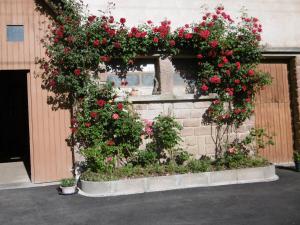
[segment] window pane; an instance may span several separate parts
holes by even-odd
[[[20,42],[24,41],[24,26],[22,25],[7,25],[7,41],[12,42]]]
[[[128,73],[126,77],[127,83],[128,81],[128,86],[138,86],[140,82],[139,83],[139,78],[138,74],[136,74]]]
[[[112,82],[114,83],[116,87],[119,87],[121,83],[121,81],[118,76],[113,74],[109,74],[107,78],[107,81]]]
[[[142,85],[145,86],[149,86],[153,87],[154,83],[154,75],[155,77],[154,73],[148,74],[143,73],[141,77],[142,79]]]

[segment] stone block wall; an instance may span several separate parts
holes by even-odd
[[[134,103],[134,108],[142,119],[154,120],[153,119],[160,114],[173,116],[183,127],[181,134],[183,141],[181,147],[193,154],[197,159],[203,155],[214,156],[214,143],[212,137],[212,133],[215,130],[210,126],[205,126],[202,122],[202,117],[206,110],[210,104],[209,99],[204,101],[173,101],[169,102],[165,101],[148,102],[138,103]],[[237,136],[241,138],[244,137],[254,124],[254,119],[251,119],[244,124],[239,130]],[[231,139],[237,135],[232,133],[230,136]]]

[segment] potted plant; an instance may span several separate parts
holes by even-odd
[[[297,172],[300,172],[300,152],[295,151],[294,154],[294,156],[295,168]]]
[[[67,179],[62,179],[60,185],[61,193],[65,195],[74,194],[76,191],[76,179],[74,178],[65,178]]]

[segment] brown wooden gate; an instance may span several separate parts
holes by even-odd
[[[27,75],[28,95],[29,128],[30,134],[31,179],[34,183],[55,181],[64,177],[68,177],[72,176],[72,153],[65,140],[70,133],[70,113],[65,110],[61,110],[53,111],[50,105],[46,104],[49,93],[41,88],[41,79],[35,77],[40,73],[39,66],[35,64],[35,58],[43,56],[45,51],[42,47],[40,40],[45,37],[47,26],[49,22],[47,18],[36,10],[36,3],[43,1],[33,0],[8,0],[6,1],[0,0],[0,70],[22,70],[29,71]],[[24,40],[17,42],[11,42],[7,40],[7,25],[24,25]]]
[[[271,74],[273,80],[271,85],[267,87],[258,94],[256,98],[255,121],[255,126],[258,127],[265,128],[269,134],[275,133],[274,139],[276,145],[270,146],[259,152],[262,156],[275,163],[287,163],[292,161],[293,145],[292,120],[291,115],[290,100],[288,80],[288,64],[283,62],[276,62],[269,63],[264,63],[259,66],[260,70]]]

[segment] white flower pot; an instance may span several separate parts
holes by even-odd
[[[76,186],[66,187],[64,187],[60,186],[61,192],[61,193],[65,195],[74,194],[76,191]]]

